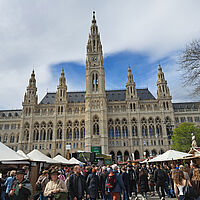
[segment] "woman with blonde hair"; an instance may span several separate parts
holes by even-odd
[[[190,185],[188,186],[192,186],[190,182],[189,182],[185,179],[183,171],[179,170],[175,172],[174,177],[174,191],[176,196],[178,200],[184,200],[185,198],[184,192],[185,186]]]

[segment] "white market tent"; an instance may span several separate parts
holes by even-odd
[[[27,159],[29,159],[29,158],[22,150],[18,150],[17,153],[23,157]]]
[[[186,153],[178,151],[173,150],[169,150],[164,153],[148,161],[151,162],[159,162],[170,161],[179,159],[189,156],[191,156],[191,154]]]
[[[73,157],[69,160],[69,164],[74,165],[85,164],[75,158]]]
[[[28,159],[23,157],[16,152],[2,143],[0,141],[0,162],[15,161],[24,161]]]
[[[27,154],[27,155],[31,161],[36,162],[43,162],[48,163],[57,164],[60,163],[56,161],[51,158],[50,158],[44,154],[39,151],[40,150],[35,149],[34,150]]]
[[[58,155],[52,159],[60,163],[64,164],[68,165],[66,164],[70,164],[68,159],[67,159],[60,155]]]

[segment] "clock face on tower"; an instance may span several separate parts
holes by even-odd
[[[92,56],[91,58],[91,62],[97,62],[97,56]]]

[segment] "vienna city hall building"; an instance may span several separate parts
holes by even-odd
[[[39,103],[38,101],[35,72],[32,72],[24,97],[21,110],[0,110],[0,141],[15,150],[21,149],[26,153],[36,149],[51,157],[61,154],[65,158],[67,154],[66,145],[71,145],[70,154],[79,151],[92,151],[93,148],[98,148],[101,153],[106,154],[112,154],[114,160],[126,160],[133,157],[136,159],[158,154],[170,149],[172,132],[175,127],[179,124],[187,121],[199,124],[200,120],[200,106],[199,102],[173,103],[169,88],[165,79],[164,73],[160,65],[158,66],[157,87],[157,97],[154,97],[148,89],[136,89],[131,68],[127,66],[128,70],[127,75],[127,81],[123,90],[105,90],[105,76],[102,46],[94,13],[87,46],[86,65],[86,91],[82,92],[71,92],[67,90],[66,79],[62,69],[56,93],[47,93]]]

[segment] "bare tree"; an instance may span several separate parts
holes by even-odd
[[[178,62],[180,67],[179,69],[182,71],[183,71],[183,82],[185,86],[193,86],[193,88],[194,88],[192,93],[195,95],[196,95],[200,94],[200,40],[195,40],[190,43],[191,44],[186,45],[186,49],[181,52],[183,53],[180,54]]]

